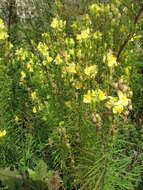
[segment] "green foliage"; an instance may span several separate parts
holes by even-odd
[[[0,19],[0,142],[0,166],[7,168],[0,171],[0,180],[11,189],[41,189],[57,190],[61,189],[116,190],[135,190],[141,186],[142,182],[143,160],[143,138],[142,123],[143,119],[139,118],[142,114],[143,105],[142,96],[142,75],[139,71],[142,67],[142,4],[131,0],[125,1],[113,0],[109,2],[105,1],[96,2],[88,1],[75,3],[63,1],[34,1],[35,9],[35,17],[29,20],[27,19],[16,28],[15,27],[17,38],[11,32],[13,45],[9,41],[5,26]],[[17,170],[10,170],[11,167],[17,168]],[[18,175],[19,170],[23,175]]]

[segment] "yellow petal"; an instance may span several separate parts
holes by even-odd
[[[4,131],[0,131],[0,138],[5,136],[6,134],[6,130],[2,130]]]

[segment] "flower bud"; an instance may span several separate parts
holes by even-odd
[[[133,97],[133,92],[131,91],[129,91],[129,96],[132,97]]]
[[[95,115],[93,116],[92,117],[92,122],[95,123],[97,122],[97,119]]]
[[[128,88],[126,85],[123,85],[123,88],[122,90],[125,94],[127,92]]]
[[[124,78],[120,78],[118,81],[119,84],[122,84],[124,82],[123,79]]]
[[[121,91],[123,91],[124,85],[121,83],[118,84]]]
[[[67,141],[66,146],[69,150],[71,147],[69,143]]]
[[[127,109],[124,113],[125,116],[128,116],[129,115],[129,111]]]
[[[129,105],[129,110],[132,110],[133,109],[132,105]]]
[[[115,89],[116,90],[118,90],[118,83],[114,83],[113,86]]]

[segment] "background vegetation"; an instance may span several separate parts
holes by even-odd
[[[28,0],[22,1],[11,0],[3,1],[0,6],[0,189],[23,189],[30,190],[35,189],[62,190],[143,190],[143,184],[143,71],[143,2],[139,0],[112,0],[108,1],[84,0],[71,1],[67,0]]]

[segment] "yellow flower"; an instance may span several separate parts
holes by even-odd
[[[33,68],[31,64],[29,62],[27,65],[27,70],[28,68],[29,72],[33,72]]]
[[[33,113],[36,113],[37,111],[36,107],[34,105],[33,109]]]
[[[0,28],[1,30],[5,28],[4,24],[2,19],[0,19]]]
[[[43,59],[42,63],[45,67],[46,65],[46,61],[44,60]]]
[[[1,31],[0,34],[0,40],[4,40],[8,38],[8,36],[6,32],[5,31]]]
[[[84,73],[88,76],[92,78],[94,78],[96,76],[97,72],[97,66],[95,65],[91,65],[93,66],[88,66],[84,69]]]
[[[60,65],[62,62],[62,60],[59,54],[58,54],[55,59],[56,65]]]
[[[80,40],[81,42],[82,38],[81,34],[77,34],[76,38],[79,42]]]
[[[53,58],[48,55],[47,58],[47,59],[50,64],[53,60]]]
[[[87,29],[82,31],[81,34],[82,39],[86,40],[89,36],[90,32],[90,29],[88,27]]]
[[[116,58],[113,54],[109,52],[107,55],[107,63],[109,67],[113,67],[117,65]]]
[[[81,31],[81,34],[77,34],[76,39],[80,42],[83,40],[85,40],[89,38],[90,30],[89,28],[86,29]]]
[[[92,97],[90,89],[87,94],[84,95],[83,102],[89,104],[92,102]]]
[[[53,18],[52,22],[51,23],[51,27],[54,29],[58,29],[59,30],[63,28],[64,26],[65,28],[66,22],[67,21],[60,20],[57,18]]]
[[[0,138],[4,137],[6,134],[6,130],[2,130],[4,131],[0,131]]]
[[[71,62],[73,63],[68,64],[70,65],[66,67],[66,71],[69,73],[73,74],[76,73],[76,67],[75,63]]]
[[[82,54],[81,49],[79,49],[77,53],[77,57],[80,58],[81,58]]]
[[[106,99],[107,98],[105,94],[102,90],[99,89],[98,92],[98,97],[100,101],[102,101]]]
[[[74,49],[70,49],[69,52],[70,55],[74,55]]]
[[[116,92],[118,93],[119,100],[121,105],[126,106],[128,105],[129,101],[129,99],[120,91]]]
[[[123,105],[118,104],[120,105],[115,105],[113,108],[113,113],[115,114],[119,114],[123,112]]]
[[[21,71],[21,80],[25,79],[26,77],[26,75],[24,71]]]
[[[18,116],[15,116],[15,123],[18,124],[19,120]]]
[[[52,22],[51,23],[51,27],[54,29],[58,27],[59,23],[58,19],[57,18],[53,18]]]
[[[31,94],[31,98],[33,102],[34,101],[36,97],[36,92],[32,92]]]
[[[41,54],[45,57],[47,57],[49,54],[48,49],[49,49],[47,45],[47,44],[41,42],[40,41],[37,47],[37,48]]]
[[[108,96],[109,99],[106,103],[106,107],[109,109],[111,109],[116,101],[118,99],[114,98],[116,97]]]
[[[4,40],[8,38],[8,34],[7,33],[3,22],[1,18],[0,20],[0,40]]]
[[[93,34],[94,39],[101,39],[102,35],[102,33],[98,31]]]

